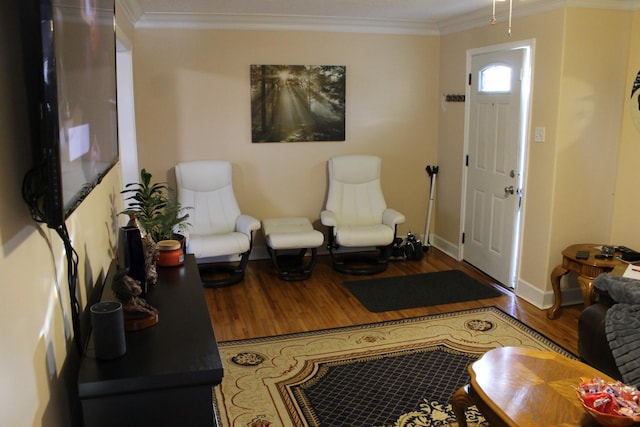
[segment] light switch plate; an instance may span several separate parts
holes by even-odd
[[[534,141],[537,142],[544,142],[545,140],[545,128],[543,127],[536,127],[534,131]]]

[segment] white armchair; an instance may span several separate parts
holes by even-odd
[[[175,166],[178,202],[183,206],[192,208],[189,212],[189,221],[191,225],[187,239],[187,252],[194,254],[203,278],[203,287],[217,287],[230,285],[242,281],[253,244],[253,232],[260,229],[261,224],[257,219],[241,213],[234,194],[232,183],[232,166],[228,161],[211,160],[180,163]],[[212,258],[236,255],[240,257],[238,263],[211,262]]]
[[[328,162],[329,186],[326,205],[320,216],[322,224],[329,227],[328,246],[335,270],[348,274],[375,274],[386,270],[388,261],[396,235],[397,225],[405,221],[404,215],[393,209],[387,208],[380,183],[381,161],[379,157],[368,155],[345,155],[331,158]],[[375,247],[380,251],[376,257],[356,253],[338,255],[333,252],[341,246],[351,248]]]

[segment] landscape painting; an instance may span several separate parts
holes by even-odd
[[[330,65],[251,65],[250,75],[251,93],[252,143],[275,142],[345,141],[345,101],[346,67]]]

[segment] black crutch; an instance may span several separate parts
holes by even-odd
[[[426,166],[426,170],[430,178],[430,193],[428,205],[427,216],[424,237],[424,250],[428,251],[430,247],[430,239],[429,234],[432,209],[435,198],[435,192],[436,176],[438,172],[439,166],[431,166]]]

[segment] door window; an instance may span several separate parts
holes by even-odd
[[[511,67],[500,64],[492,64],[480,70],[479,75],[479,91],[483,93],[507,93],[511,91]]]

